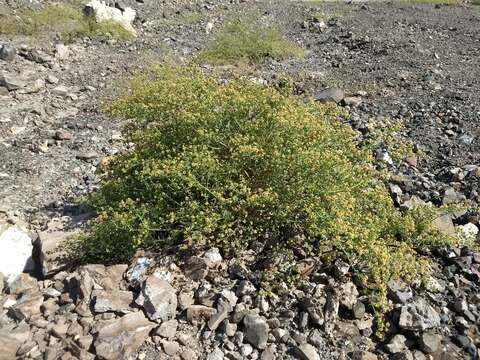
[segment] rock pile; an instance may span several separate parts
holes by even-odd
[[[146,358],[151,348],[164,354],[165,358],[196,359],[291,359],[314,360],[334,357],[360,359],[425,359],[430,357],[448,359],[477,356],[479,347],[480,295],[480,254],[463,249],[444,249],[435,254],[437,258],[435,276],[429,279],[425,290],[413,289],[399,282],[389,283],[389,295],[393,309],[386,317],[388,328],[386,337],[382,343],[373,335],[376,329],[372,310],[365,290],[357,283],[348,265],[340,261],[330,264],[322,264],[316,259],[307,259],[298,267],[302,277],[296,286],[280,295],[266,297],[259,289],[259,273],[249,270],[247,253],[244,262],[223,260],[217,248],[185,259],[166,255],[159,260],[140,254],[131,265],[85,265],[72,272],[59,272],[49,279],[38,280],[26,273],[1,281],[0,314],[0,359],[26,358],[31,359],[113,359]]]

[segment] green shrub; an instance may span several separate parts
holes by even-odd
[[[283,59],[293,57],[299,57],[303,56],[304,52],[299,46],[287,40],[275,26],[260,25],[258,22],[251,19],[238,19],[228,23],[219,32],[208,46],[207,50],[200,54],[197,59],[200,62],[206,62],[216,64],[232,64],[244,62],[255,63],[267,58]]]
[[[109,109],[112,115],[134,119],[125,130],[126,142],[132,146],[131,150],[116,157],[107,165],[100,190],[92,195],[91,202],[99,213],[91,232],[81,243],[83,255],[90,261],[113,262],[128,261],[138,248],[160,249],[178,245],[190,250],[212,246],[219,246],[226,256],[235,256],[259,240],[265,244],[264,256],[291,252],[295,249],[309,256],[316,255],[325,259],[342,257],[352,265],[375,297],[374,303],[379,313],[386,309],[386,284],[392,277],[411,281],[428,272],[428,262],[416,253],[416,249],[432,247],[449,241],[432,230],[430,224],[435,213],[434,209],[405,213],[396,210],[388,193],[373,167],[370,151],[357,147],[356,133],[338,120],[346,114],[338,107],[310,102],[240,79],[231,80],[225,85],[219,85],[214,77],[205,77],[198,69],[164,70],[153,80],[142,80],[133,85],[131,93],[114,102]]]
[[[37,36],[46,35],[57,33],[66,41],[71,41],[76,38],[81,38],[85,37],[94,38],[114,38],[124,40],[130,40],[134,38],[133,34],[121,26],[119,23],[111,21],[96,22],[94,19],[84,16],[80,5],[57,4],[46,6],[40,9],[23,8],[15,15],[6,16],[0,17],[0,34],[13,35],[33,35]]]

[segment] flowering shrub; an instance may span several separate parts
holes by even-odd
[[[264,244],[263,256],[298,250],[306,256],[342,257],[351,264],[372,294],[379,313],[386,309],[386,284],[392,277],[410,281],[428,271],[428,262],[416,253],[417,246],[427,248],[448,241],[430,228],[430,216],[421,211],[402,213],[395,209],[389,194],[372,164],[371,152],[357,146],[355,132],[338,120],[346,115],[339,107],[309,102],[239,78],[220,86],[214,77],[205,76],[196,68],[163,71],[153,80],[138,82],[129,94],[114,102],[109,109],[112,115],[133,119],[125,130],[126,143],[132,144],[132,150],[119,155],[108,163],[100,190],[92,195],[91,201],[98,213],[90,235],[83,241],[83,251],[90,260],[108,262],[127,261],[140,248],[159,248],[178,246],[190,249],[218,246],[226,256],[234,256],[259,241]]]

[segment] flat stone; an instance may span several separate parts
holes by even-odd
[[[94,303],[94,308],[95,312],[99,313],[110,312],[117,312],[125,314],[130,312],[133,310],[130,306],[133,302],[133,293],[129,291],[113,290],[106,291],[104,290],[94,290],[91,296]]]
[[[331,102],[335,103],[339,103],[343,100],[344,96],[344,92],[341,89],[335,87],[329,88],[323,90],[314,95],[314,100],[323,103],[327,103]]]
[[[162,343],[162,347],[165,353],[170,356],[174,356],[179,352],[180,348],[179,344],[177,342],[173,341],[163,341]]]
[[[17,90],[25,87],[26,86],[26,82],[22,80],[18,77],[14,75],[4,74],[0,76],[0,87],[3,87],[2,86],[6,88],[10,91]]]
[[[108,360],[120,359],[128,359],[143,343],[147,338],[149,333],[156,324],[150,321],[144,316],[143,312],[140,311],[135,313],[131,313],[124,316],[103,327],[99,330],[98,335],[94,343],[95,350],[98,357]]]
[[[13,295],[19,295],[23,293],[32,292],[37,292],[39,288],[38,282],[35,278],[30,275],[26,273],[22,273],[12,278],[8,285],[8,292]]]

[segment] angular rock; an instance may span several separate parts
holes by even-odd
[[[18,357],[16,355],[21,346],[27,342],[30,338],[32,333],[29,326],[25,323],[20,323],[18,326],[14,325],[0,326],[0,360],[8,360],[15,359]]]
[[[8,289],[9,293],[15,295],[19,295],[25,293],[33,292],[37,292],[39,288],[38,281],[33,277],[26,273],[22,273],[12,278],[8,285]]]
[[[428,354],[437,352],[440,348],[442,343],[442,337],[441,335],[429,332],[424,332],[426,333],[422,333],[419,339],[419,343],[420,347],[421,350]]]
[[[456,235],[455,230],[451,215],[447,214],[440,216],[433,220],[432,225],[441,232],[447,235],[454,236]]]
[[[260,316],[256,315],[251,315],[249,314],[244,317],[243,322],[245,329],[244,331],[245,335],[245,340],[258,349],[264,349],[267,343],[269,331],[269,326],[264,318]]]
[[[192,305],[187,308],[187,313],[186,315],[187,319],[190,323],[194,323],[200,321],[208,320],[212,315],[215,311],[213,308],[201,305]]]
[[[195,281],[198,281],[203,279],[207,276],[208,272],[208,265],[206,260],[200,257],[192,256],[186,262],[184,266],[184,272],[187,277]]]
[[[32,256],[33,247],[31,238],[23,231],[15,227],[9,227],[7,230],[0,234],[0,272],[6,276],[8,282],[10,278],[20,274],[25,271],[33,271],[35,268]]]
[[[416,331],[422,331],[440,326],[440,317],[436,310],[431,306],[422,298],[417,298],[413,303],[402,306],[400,314],[399,325],[402,329]]]
[[[140,310],[139,312],[128,314],[116,320],[100,329],[94,344],[97,356],[101,359],[127,359],[141,346],[148,336],[149,333],[156,324],[149,321]]]
[[[110,312],[116,312],[125,314],[133,311],[130,306],[133,302],[133,293],[129,291],[113,290],[105,291],[107,290],[93,290],[91,297],[94,302],[94,308],[95,312],[99,313]]]
[[[315,348],[311,345],[307,343],[305,343],[300,345],[295,348],[295,354],[298,359],[303,360],[319,360],[321,359],[318,353]]]
[[[142,288],[140,296],[136,301],[138,305],[143,306],[149,319],[152,320],[156,320],[167,321],[174,318],[176,314],[177,302],[177,296],[174,288],[165,280],[161,280],[154,275],[150,275],[145,281]]]
[[[31,295],[29,294],[24,294],[18,301],[9,311],[16,320],[21,321],[30,319],[34,315],[40,314],[41,310],[41,307],[43,303],[43,296],[39,293]]]
[[[175,337],[176,332],[178,324],[177,320],[168,320],[170,321],[162,322],[162,323],[156,331],[156,334],[164,338],[170,339]]]

